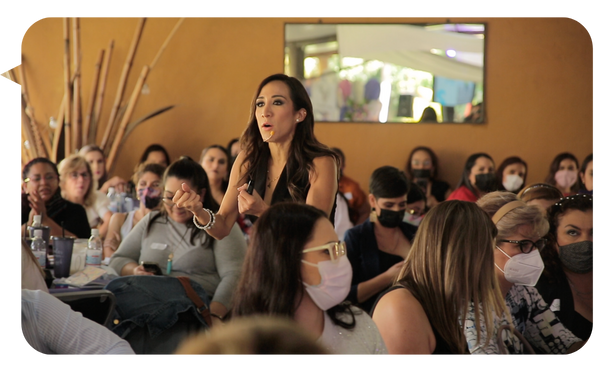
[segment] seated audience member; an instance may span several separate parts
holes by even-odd
[[[352,269],[345,253],[345,244],[339,241],[332,225],[325,213],[309,205],[288,202],[275,204],[269,207],[256,222],[234,299],[230,315],[232,323],[241,317],[260,315],[276,315],[293,319],[303,327],[317,343],[322,344],[328,353],[347,354],[379,354],[388,352],[375,325],[368,314],[346,303],[342,303],[350,288],[352,275]]]
[[[551,164],[549,173],[545,180],[546,183],[556,186],[565,197],[577,193],[579,189],[578,174],[579,165],[576,157],[570,153],[566,152],[560,154],[555,157]]]
[[[325,354],[324,348],[314,340],[314,338],[297,323],[292,320],[275,316],[251,316],[253,317],[240,318],[228,323],[221,327],[208,333],[204,331],[182,343],[176,354],[312,354]]]
[[[134,173],[141,164],[146,164],[153,163],[161,165],[165,168],[170,165],[170,158],[166,150],[162,145],[158,144],[151,144],[143,152],[137,165],[134,169]],[[134,193],[136,184],[132,180],[128,180],[128,193]],[[134,203],[134,208],[138,206],[138,203]]]
[[[484,153],[477,153],[472,155],[467,159],[463,173],[456,190],[453,191],[447,199],[450,200],[459,200],[475,202],[485,194],[496,190],[496,186],[495,167],[494,162],[490,156]]]
[[[518,198],[529,205],[537,205],[541,209],[543,213],[546,213],[547,209],[562,198],[562,194],[559,189],[552,185],[544,183],[534,183],[523,188],[517,195]]]
[[[109,187],[114,187],[117,192],[124,192],[126,189],[127,182],[123,179],[117,176],[114,176],[108,180],[105,163],[106,164],[105,156],[103,152],[98,146],[89,144],[83,147],[79,150],[78,154],[83,157],[89,164],[93,174],[93,178],[97,185],[96,189],[107,195]]]
[[[371,176],[369,186],[370,193],[368,197],[374,215],[361,224],[347,231],[345,237],[348,253],[348,258],[352,267],[352,285],[347,299],[369,313],[380,292],[389,287],[401,268],[409,252],[417,227],[404,222],[408,187],[409,183],[403,173],[397,168],[390,166],[384,166],[375,170]]]
[[[593,195],[593,159],[592,154],[589,154],[582,163],[581,168],[579,173],[579,177],[581,182],[579,193],[584,194],[588,194]]]
[[[407,204],[403,220],[404,222],[418,227],[425,214],[427,209],[425,199],[425,195],[419,186],[413,183],[409,183],[409,189],[407,195]]]
[[[64,199],[61,194],[58,169],[53,162],[45,158],[35,158],[25,165],[22,174],[23,181],[22,206],[22,233],[25,233],[26,227],[32,224],[34,215],[42,215],[42,225],[50,227],[50,236],[62,236],[64,226],[64,235],[80,238],[88,238],[91,232],[84,207]]]
[[[85,209],[90,228],[98,228],[100,233],[101,238],[105,238],[112,213],[108,208],[110,202],[105,194],[94,189],[96,187],[90,167],[83,157],[76,155],[71,155],[60,162],[58,166],[60,177],[61,195],[67,200],[77,204],[82,205]],[[89,238],[90,234],[84,237]]]
[[[200,165],[202,166],[208,176],[212,195],[216,202],[220,205],[222,201],[228,185],[229,165],[229,161],[228,154],[225,148],[219,145],[213,145],[204,149],[199,160]]]
[[[48,288],[45,279],[45,274],[43,270],[40,266],[31,249],[23,239],[21,242],[22,246],[21,251],[21,289],[38,290],[48,292]]]
[[[121,242],[129,233],[141,219],[153,210],[158,210],[162,203],[162,178],[165,168],[159,164],[149,163],[151,164],[141,164],[132,178],[136,184],[136,191],[140,204],[139,208],[128,213],[114,213],[110,220],[108,231],[103,247],[104,257],[111,257],[113,253],[117,250]]]
[[[481,330],[485,328],[492,329],[494,316],[506,310],[493,269],[493,239],[497,232],[489,218],[476,204],[463,201],[445,201],[434,207],[426,214],[417,232],[410,252],[393,286],[380,297],[374,307],[373,318],[381,333],[390,353],[409,354],[468,354],[468,346],[463,330],[468,311],[472,303],[481,304],[482,318],[477,318],[474,329]],[[488,344],[492,336],[488,337],[482,344]]]
[[[477,203],[492,219],[498,230],[494,253],[495,270],[501,291],[509,310],[515,328],[538,353],[553,354],[561,354],[570,353],[580,348],[584,343],[562,324],[539,293],[535,286],[544,268],[544,264],[538,251],[544,247],[549,225],[544,215],[538,207],[528,205],[509,192],[493,192],[482,197]]]
[[[563,324],[577,336],[583,340],[589,339],[593,324],[593,257],[592,253],[593,245],[593,199],[591,195],[579,194],[564,198],[550,208],[548,212],[548,220],[550,224],[550,230],[548,234],[548,245],[540,252],[545,265],[545,269],[536,286],[540,293]]]
[[[246,250],[246,243],[239,227],[235,225],[230,234],[221,240],[216,240],[195,225],[192,212],[174,205],[172,197],[182,186],[191,188],[202,196],[203,204],[216,212],[218,206],[212,197],[207,175],[199,164],[188,157],[183,157],[166,168],[163,185],[164,189],[163,206],[160,211],[152,211],[142,218],[126,237],[111,258],[109,265],[120,275],[154,275],[145,269],[141,262],[152,262],[157,263],[163,274],[173,276],[187,276],[202,286],[211,299],[210,310],[221,317],[226,313],[231,302],[233,292],[238,280],[242,263]]]
[[[228,172],[230,172],[234,162],[241,149],[239,138],[234,138],[228,143],[227,147],[227,151],[230,165],[229,164]]]
[[[410,181],[420,186],[426,194],[426,202],[427,208],[431,208],[440,202],[444,201],[452,192],[449,183],[437,179],[438,171],[438,160],[436,154],[429,147],[419,146],[414,148],[411,152],[405,169]]]
[[[128,342],[122,339],[105,327],[84,317],[78,312],[74,312],[71,307],[48,293],[40,290],[30,290],[22,289],[22,331],[26,341],[36,350],[44,354],[134,354]]]
[[[498,190],[511,192],[517,194],[525,185],[527,174],[527,163],[517,156],[512,156],[505,159],[498,167],[496,174]]]
[[[353,224],[360,224],[369,216],[369,206],[366,199],[366,195],[358,183],[344,174],[344,170],[346,166],[346,162],[345,155],[341,149],[333,147],[332,149],[340,159],[340,176],[338,184],[338,190],[347,199],[350,212],[350,219]]]
[[[230,160],[228,152],[221,145],[214,145],[204,149],[201,155],[199,162],[206,172],[208,176],[212,194],[216,201],[220,205],[227,190],[229,174],[233,163]],[[248,240],[251,231],[252,223],[251,219],[247,216],[240,214],[237,221],[247,240]]]
[[[145,150],[139,160],[139,164],[146,163],[156,163],[164,166],[165,167],[169,166],[171,162],[167,151],[162,145],[158,144],[150,144]]]

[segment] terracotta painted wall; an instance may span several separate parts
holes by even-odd
[[[347,123],[316,123],[316,135],[323,143],[342,148],[347,156],[347,174],[359,181],[366,191],[371,172],[377,167],[388,164],[403,168],[410,150],[417,145],[427,145],[435,150],[440,160],[440,176],[454,186],[460,176],[465,160],[472,152],[485,151],[499,163],[508,156],[519,155],[529,163],[528,182],[543,181],[554,155],[569,150],[581,160],[592,150],[592,42],[586,29],[575,21],[565,18],[504,18],[474,19],[470,20],[488,24],[486,71],[486,123],[482,125],[418,125]],[[150,93],[141,96],[133,115],[134,120],[159,107],[176,104],[174,109],[139,126],[127,140],[113,172],[127,178],[145,147],[152,143],[162,143],[173,158],[186,154],[197,158],[204,147],[215,143],[224,145],[243,131],[249,115],[250,101],[260,80],[270,74],[283,71],[284,23],[289,22],[316,22],[320,19],[269,19],[187,18],[147,78]],[[63,92],[62,75],[62,18],[42,19],[29,28],[22,45],[27,82],[38,119],[46,121],[57,114]],[[83,93],[84,110],[87,106],[93,70],[99,51],[115,39],[115,46],[101,121],[99,141],[112,106],[117,86],[138,18],[85,18],[81,20]],[[164,40],[177,22],[175,18],[149,18],[131,72],[125,95],[129,97],[144,64],[150,64]],[[322,22],[427,22],[441,19],[323,19]],[[452,21],[466,21],[455,17]]]

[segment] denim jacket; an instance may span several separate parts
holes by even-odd
[[[207,323],[198,311],[193,301],[188,298],[185,289],[177,278],[166,276],[123,276],[108,283],[105,288],[113,293],[117,300],[112,320],[108,328],[121,337],[124,338],[137,327],[147,327],[150,338],[154,338],[174,325],[178,320],[178,315],[191,309],[195,318],[197,318],[203,328],[208,328]],[[197,283],[190,280],[193,289],[204,302],[207,308],[210,304],[210,300],[203,288]]]

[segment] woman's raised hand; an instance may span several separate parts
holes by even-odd
[[[182,188],[178,190],[175,194],[172,199],[173,203],[179,208],[184,208],[191,212],[198,218],[203,208],[202,197],[191,189],[186,183],[182,183]]]
[[[46,208],[44,200],[42,199],[36,191],[32,191],[28,193],[28,197],[29,205],[32,210],[30,212],[30,220],[34,219],[33,218],[33,215],[40,215],[45,216],[46,214]]]
[[[238,188],[238,210],[240,214],[247,214],[256,216],[260,216],[268,207],[268,206],[259,195],[255,191],[251,194],[247,193],[248,184],[245,184]]]

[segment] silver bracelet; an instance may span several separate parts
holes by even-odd
[[[207,208],[203,208],[203,210],[207,212],[209,214],[210,218],[209,222],[204,226],[200,225],[197,221],[197,218],[194,214],[193,218],[193,222],[197,228],[201,229],[202,230],[208,230],[212,228],[215,222],[215,216],[213,212],[209,209]]]

